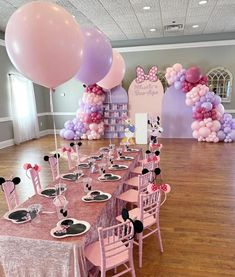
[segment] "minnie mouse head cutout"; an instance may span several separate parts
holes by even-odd
[[[36,170],[34,171],[40,172],[41,171],[41,167],[40,166],[36,164],[33,166],[31,166],[33,165],[29,163],[25,163],[23,166],[23,167],[26,171],[26,175],[29,179],[30,177],[28,175],[28,170],[31,169]]]
[[[152,118],[148,119],[148,126],[149,140],[150,144],[156,145],[157,143],[158,145],[158,137],[163,133],[163,129],[160,125],[160,118],[158,115],[155,119],[155,117],[150,117]]]
[[[160,152],[161,151],[157,150],[154,152],[150,152],[152,151],[148,150],[144,153],[146,153],[146,162],[155,162],[159,163],[160,161]]]
[[[0,185],[3,192],[4,192],[4,188],[3,187],[4,183],[8,182],[12,182],[14,186],[13,190],[10,192],[10,194],[13,193],[14,189],[15,191],[15,186],[19,184],[21,181],[22,180],[18,177],[14,177],[13,179],[9,180],[5,180],[5,178],[1,177],[0,178]]]

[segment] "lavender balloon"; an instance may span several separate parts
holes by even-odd
[[[78,72],[75,77],[79,81],[83,82],[87,85],[91,85],[96,83],[101,80],[106,76],[110,69],[112,64],[113,55],[112,54],[112,48],[110,43],[106,36],[100,31],[94,28],[88,27],[84,27],[80,29],[82,30],[84,42],[83,53],[83,58],[81,66]]]

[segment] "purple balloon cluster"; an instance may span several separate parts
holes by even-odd
[[[235,141],[235,119],[233,119],[231,114],[226,113],[225,112],[220,120],[221,126],[221,128],[217,134],[218,137],[220,141],[229,142]]]
[[[76,116],[73,120],[69,120],[65,122],[64,127],[60,132],[60,136],[68,140],[72,140],[87,139],[91,140],[100,138],[104,131],[103,112],[103,102],[105,98],[104,92],[101,87],[95,85],[86,88],[82,99],[80,102],[80,106],[77,112]],[[92,88],[96,88],[96,91],[99,92],[98,94],[88,93],[87,90],[92,87]]]

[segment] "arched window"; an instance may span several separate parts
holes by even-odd
[[[157,75],[163,86],[164,92],[165,94],[165,92],[169,86],[165,77],[165,72],[163,72],[159,71]]]
[[[224,102],[229,102],[231,101],[232,85],[232,81],[233,77],[230,71],[222,67],[216,67],[218,68],[214,68],[207,73],[208,78],[208,82],[210,90],[215,92],[215,93],[221,97],[223,103]]]

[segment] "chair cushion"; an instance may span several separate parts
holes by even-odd
[[[128,186],[138,187],[138,176],[131,178],[126,181],[125,180],[125,184],[130,185]]]
[[[120,253],[112,257],[108,258],[107,257],[106,266],[107,269],[115,267],[117,265],[122,264],[129,260],[128,251],[125,245],[121,242],[116,242],[118,243],[115,243],[111,246],[107,247],[107,249],[113,248],[113,250],[109,252],[108,251],[108,255],[112,255],[118,252],[120,252]],[[100,245],[99,241],[97,241],[85,247],[85,257],[94,265],[98,267],[102,266],[101,265],[101,256]],[[107,238],[103,240],[107,243]]]
[[[142,171],[143,167],[141,166],[139,166],[135,168],[130,172],[133,174],[142,174]]]
[[[144,218],[143,222],[144,228],[148,227],[156,223],[156,219],[153,217],[155,216],[153,216],[148,213],[147,212],[144,216]],[[139,208],[135,208],[129,211],[129,217],[132,219],[136,219],[140,220],[140,210]],[[122,222],[124,222],[124,219],[123,221],[121,214],[120,216],[116,217],[117,221]]]
[[[131,189],[123,193],[116,197],[119,199],[127,202],[133,203],[137,203],[138,202],[138,198],[139,192],[137,190]]]

